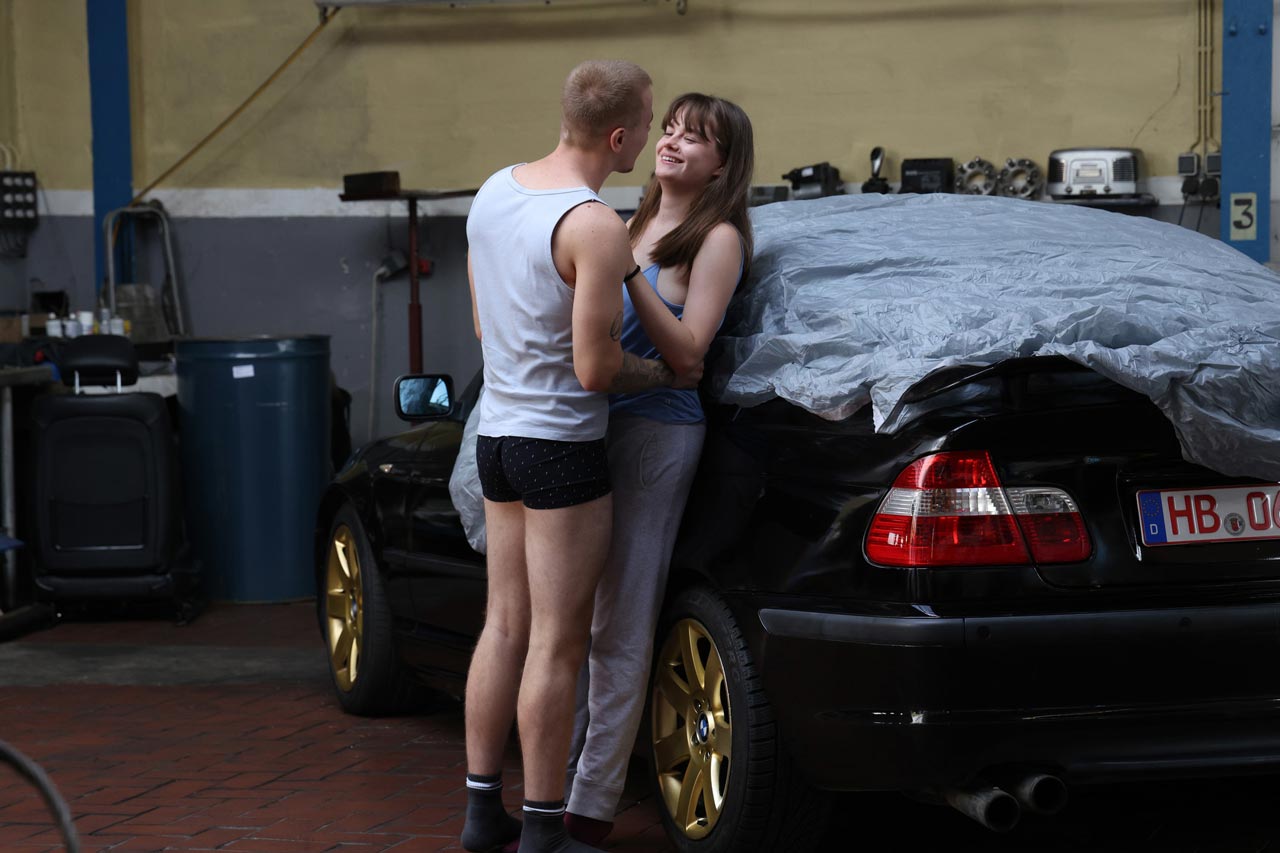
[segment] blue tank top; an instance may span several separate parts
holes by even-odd
[[[666,423],[681,424],[698,423],[706,419],[696,389],[682,390],[667,388],[659,388],[641,392],[609,396],[609,415],[626,415],[639,416]],[[644,358],[659,358],[660,355],[641,325],[628,291],[623,287],[624,311],[621,345],[623,350]],[[662,297],[656,286],[661,267],[655,263],[643,271],[644,277],[675,317],[681,318],[684,306],[671,303]]]

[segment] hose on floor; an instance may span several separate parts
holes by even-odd
[[[53,815],[63,838],[64,847],[71,853],[79,853],[80,848],[73,820],[68,806],[42,768],[4,741],[0,741],[0,760],[10,765],[23,778],[34,786],[41,795]]]

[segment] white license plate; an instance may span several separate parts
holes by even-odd
[[[1137,494],[1142,540],[1148,546],[1258,539],[1280,539],[1280,484],[1261,484],[1252,486],[1209,488],[1194,490],[1141,491]]]

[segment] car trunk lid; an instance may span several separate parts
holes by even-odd
[[[988,449],[1005,490],[1046,485],[1064,490],[1077,502],[1093,544],[1089,558],[1076,563],[1036,565],[1041,578],[1053,586],[1076,588],[1110,588],[1235,583],[1280,579],[1280,485],[1255,479],[1228,477],[1183,460],[1172,425],[1151,401],[1088,370],[1056,358],[1030,358],[933,380],[933,387],[917,388],[903,398],[918,411],[936,411],[948,404],[972,409],[978,417],[950,437],[946,450]]]

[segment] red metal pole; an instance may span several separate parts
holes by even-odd
[[[410,283],[409,308],[409,373],[418,374],[422,372],[422,323],[421,306],[419,300],[419,267],[417,198],[409,198],[409,279]]]

